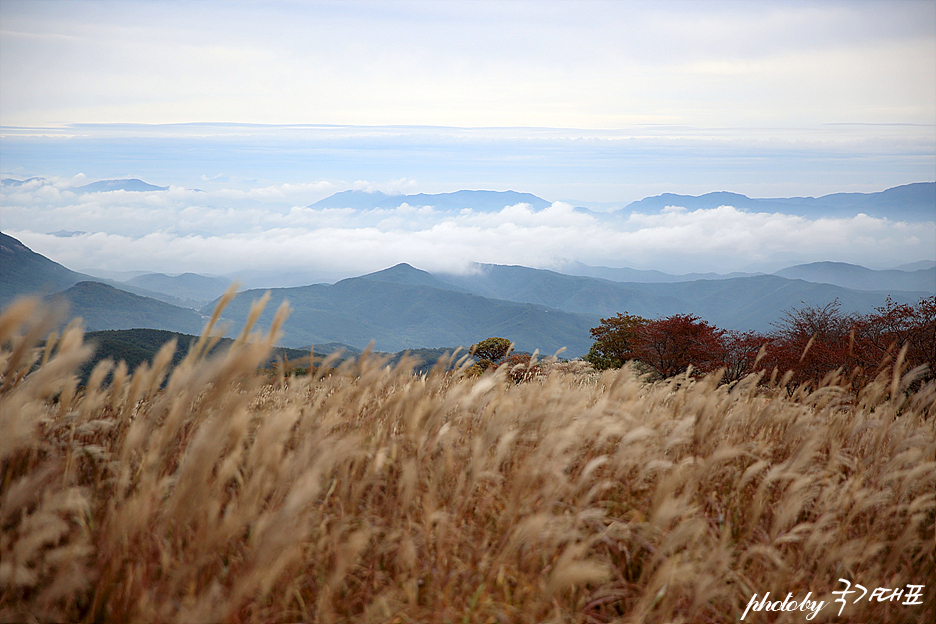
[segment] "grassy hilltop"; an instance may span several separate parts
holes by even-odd
[[[35,303],[21,302],[0,316],[0,529],[0,621],[201,622],[738,622],[754,595],[823,601],[817,621],[923,622],[936,620],[934,521],[936,499],[936,385],[919,384],[899,364],[854,394],[831,376],[815,390],[790,393],[750,377],[731,387],[718,385],[718,376],[647,383],[628,368],[597,373],[574,363],[548,363],[533,380],[515,384],[502,366],[495,373],[468,377],[465,368],[412,375],[406,360],[391,368],[378,358],[358,358],[327,374],[274,379],[256,373],[276,341],[284,316],[278,314],[268,334],[244,334],[218,355],[207,357],[211,338],[193,345],[171,372],[168,348],[134,372],[100,363],[79,393],[76,373],[91,351],[76,325],[39,350],[49,326]],[[927,585],[919,600],[851,600],[839,617],[841,579],[872,589]],[[749,612],[744,621],[804,622],[805,612]]]

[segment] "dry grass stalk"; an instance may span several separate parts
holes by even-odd
[[[871,587],[930,583],[934,575],[934,512],[936,501],[936,392],[932,383],[904,394],[916,372],[879,377],[855,400],[832,378],[814,392],[766,392],[753,377],[723,388],[714,377],[646,384],[630,369],[595,374],[556,364],[527,383],[513,384],[505,370],[475,378],[440,366],[427,375],[414,377],[410,361],[391,369],[369,353],[333,372],[269,382],[255,373],[278,337],[286,309],[266,335],[245,330],[228,353],[206,360],[212,328],[179,366],[170,371],[170,347],[136,371],[103,363],[79,392],[74,371],[90,354],[74,324],[44,352],[37,347],[53,325],[34,303],[20,301],[0,316],[0,524],[0,619],[5,621],[238,622],[547,622],[735,622],[754,593],[826,600],[823,618],[833,618],[839,577]],[[934,621],[933,589],[927,586],[922,605],[864,601],[848,606],[842,616],[851,621]],[[771,621],[802,622],[803,613],[771,613]]]

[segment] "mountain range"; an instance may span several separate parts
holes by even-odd
[[[913,303],[936,292],[936,283],[930,291],[863,291],[771,275],[657,284],[622,283],[517,266],[480,265],[478,272],[458,275],[428,273],[404,263],[381,271],[329,284],[271,290],[272,299],[261,321],[269,324],[276,306],[285,299],[294,308],[283,344],[290,346],[332,340],[360,347],[374,339],[377,350],[394,351],[406,348],[459,344],[465,346],[494,334],[512,339],[521,350],[551,352],[566,346],[569,357],[586,353],[592,341],[588,330],[604,318],[624,311],[651,319],[676,313],[693,313],[722,328],[768,332],[784,311],[804,305],[821,306],[838,299],[843,312],[865,313],[883,305],[888,295],[899,303]],[[236,326],[246,319],[250,303],[266,291],[256,290],[241,292],[224,313]],[[211,304],[201,311],[208,314]]]
[[[724,329],[769,331],[785,311],[805,305],[822,306],[837,299],[843,312],[867,313],[884,304],[888,296],[899,303],[912,303],[936,294],[936,263],[929,261],[882,272],[851,264],[824,262],[791,266],[771,275],[747,273],[679,275],[568,262],[551,270],[478,263],[462,273],[430,273],[406,264],[336,281],[320,273],[323,282],[272,288],[272,300],[260,322],[268,323],[280,301],[288,300],[293,310],[282,345],[297,348],[338,342],[360,350],[372,342],[379,351],[466,346],[495,334],[512,339],[520,350],[551,353],[565,346],[568,357],[586,353],[592,341],[588,331],[604,318],[623,311],[651,318],[691,312]],[[159,274],[114,274],[105,279],[74,271],[30,250],[19,241],[0,232],[0,306],[7,306],[17,295],[34,294],[70,304],[71,315],[81,316],[89,330],[148,328],[197,335],[233,276],[211,277],[190,273],[174,276]],[[936,183],[921,183],[870,194],[835,194],[822,197],[756,200],[733,194],[713,193],[697,197],[663,195],[630,204],[625,210],[655,210],[675,202],[690,209],[731,203],[743,209],[875,211],[893,219],[911,216],[915,222],[935,220]],[[547,201],[526,193],[482,191],[400,196],[347,190],[315,203],[314,207],[383,207],[432,205],[438,210],[500,210],[506,205],[527,202],[537,211],[550,206]],[[244,322],[251,302],[262,295],[265,289],[249,289],[241,292],[224,312],[233,332]],[[79,187],[88,192],[162,190],[139,180],[110,180]],[[312,271],[302,276],[254,276],[264,287],[299,279],[320,280]]]
[[[691,210],[716,208],[725,204],[739,209],[759,212],[782,213],[814,218],[850,217],[860,213],[870,216],[898,221],[924,222],[936,220],[936,181],[903,185],[875,193],[835,193],[816,198],[808,197],[754,199],[742,195],[728,192],[715,192],[697,196],[678,195],[669,193],[643,199],[629,204],[622,211],[626,213],[637,212],[654,213],[668,206],[679,206]]]
[[[174,305],[153,298],[141,296],[97,281],[81,281],[62,291],[48,296],[49,301],[66,303],[70,317],[82,317],[87,331],[142,328],[160,329],[193,334],[199,334],[204,327],[206,319],[195,310]]]
[[[857,265],[835,262],[817,262],[785,268],[773,274],[790,279],[798,279],[813,282],[834,284],[846,288],[869,291],[894,289],[899,290],[936,292],[936,263],[931,263],[930,267],[910,270],[890,270],[876,271]]]
[[[576,209],[601,219],[616,218],[633,213],[656,213],[673,205],[691,210],[712,209],[727,205],[747,211],[790,214],[811,218],[831,218],[850,217],[860,214],[897,221],[922,222],[936,221],[936,182],[921,182],[898,186],[874,193],[835,193],[818,197],[754,198],[733,192],[719,191],[696,196],[667,193],[638,200],[623,206],[604,203],[605,209],[596,212],[581,205],[594,203],[568,200]],[[331,209],[348,208],[357,210],[394,209],[405,203],[411,206],[433,206],[438,212],[455,212],[466,209],[482,212],[497,212],[508,206],[525,203],[537,211],[550,206],[551,202],[532,194],[512,191],[464,190],[448,193],[388,194],[378,191],[349,190],[336,193],[308,206],[315,209]],[[69,189],[76,192],[91,193],[118,191],[136,192],[167,191],[169,186],[157,186],[135,178],[102,180]],[[43,178],[16,179],[4,177],[0,182],[1,186],[16,187],[35,181],[46,182]],[[67,236],[76,232],[59,232],[57,234]]]
[[[724,329],[769,331],[785,310],[805,304],[821,306],[837,299],[845,312],[866,313],[884,304],[888,295],[901,304],[936,295],[936,266],[912,271],[877,271],[839,263],[819,263],[788,268],[787,275],[755,275],[654,283],[624,282],[519,266],[477,265],[465,274],[432,274],[405,264],[332,283],[271,289],[272,300],[260,322],[268,323],[280,301],[287,300],[293,309],[282,345],[303,348],[313,344],[338,343],[361,349],[373,341],[377,350],[392,352],[404,349],[466,346],[495,334],[512,339],[521,350],[551,353],[565,346],[570,357],[585,353],[591,344],[589,330],[604,318],[624,311],[650,318],[679,313],[693,313]],[[103,282],[71,270],[29,249],[13,238],[0,233],[0,303],[5,305],[21,294],[41,294],[69,304],[72,315],[81,316],[89,330],[151,328],[198,334],[217,301],[196,310],[126,291],[144,286],[172,291],[170,298],[186,294],[182,287],[218,293],[227,280],[190,274],[173,277],[157,274],[133,277],[129,283]],[[251,302],[264,294],[265,289],[242,291],[223,314],[234,330],[245,321]],[[827,282],[834,280],[851,282],[851,288]]]
[[[679,206],[689,210],[712,209],[727,205],[746,211],[790,214],[813,218],[851,217],[860,214],[897,221],[925,222],[936,220],[936,181],[899,186],[875,193],[837,193],[818,197],[768,198],[750,198],[744,195],[730,192],[713,192],[698,196],[680,195],[667,193],[633,202],[617,210],[596,212],[580,206],[576,209],[600,218],[615,218],[633,213],[656,213],[669,206]],[[552,203],[533,194],[504,191],[463,190],[451,193],[399,195],[389,195],[384,193],[350,190],[337,193],[308,206],[315,209],[330,208],[347,208],[362,210],[395,208],[405,203],[411,206],[432,206],[440,212],[456,212],[463,209],[485,212],[498,211],[507,206],[523,203],[529,204],[534,210],[542,210]]]

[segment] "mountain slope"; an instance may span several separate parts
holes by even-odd
[[[483,265],[478,273],[467,275],[433,275],[405,264],[327,285],[272,290],[272,300],[261,322],[269,323],[278,304],[287,299],[294,310],[285,328],[284,345],[295,346],[335,341],[361,348],[373,340],[377,350],[388,351],[443,345],[467,345],[493,335],[511,338],[520,350],[553,352],[564,345],[569,356],[584,355],[591,343],[589,331],[600,319],[623,311],[653,319],[678,313],[695,314],[724,329],[770,331],[785,311],[805,305],[822,306],[837,299],[843,312],[867,313],[884,304],[889,294],[899,303],[915,303],[927,293],[895,291],[867,292],[769,275],[713,280],[650,284],[620,283],[515,266]],[[244,322],[252,300],[261,296],[263,291],[250,291],[240,294],[225,313],[235,328]]]
[[[639,308],[645,316],[658,316],[669,310],[681,307],[682,302],[665,294],[649,293],[640,289],[638,284],[621,283],[595,278],[572,276],[547,270],[518,266],[496,265],[478,265],[479,271],[463,275],[446,275],[442,278],[482,296],[516,302],[527,302],[571,312],[602,316],[612,315],[616,312],[627,310],[636,313]]]
[[[141,364],[151,362],[157,353],[164,345],[172,340],[176,340],[176,348],[172,360],[172,366],[178,365],[198,339],[196,335],[156,329],[124,329],[116,330],[90,331],[85,334],[86,343],[94,345],[95,351],[91,358],[81,367],[82,379],[86,379],[97,363],[105,359],[110,359],[114,362],[124,361],[131,372]],[[303,357],[308,364],[309,352],[292,349],[276,348],[271,352],[268,362],[272,363],[284,357],[292,361],[300,361]],[[229,339],[222,339],[212,347],[209,356],[228,348],[233,341]],[[317,354],[315,362],[320,362],[325,354]]]
[[[843,312],[867,313],[883,305],[888,295],[898,303],[915,303],[928,292],[895,290],[864,291],[773,275],[668,283],[626,283],[517,266],[479,265],[468,275],[432,274],[401,263],[381,271],[328,284],[272,290],[273,299],[260,323],[269,324],[280,301],[288,299],[294,311],[286,326],[285,345],[294,347],[339,342],[361,349],[373,340],[377,350],[391,352],[405,349],[465,346],[494,335],[514,340],[520,350],[550,353],[567,346],[569,356],[583,355],[591,345],[589,329],[598,325],[599,319],[623,311],[653,319],[677,313],[693,313],[725,329],[769,331],[785,310],[809,305],[822,306],[838,298]],[[102,283],[79,281],[56,296],[71,303],[70,315],[83,317],[89,330],[151,328],[198,335],[205,318],[192,310],[122,291]],[[14,290],[46,288],[44,293],[85,277],[32,252],[13,238],[4,235],[0,245],[3,294],[11,297]],[[244,323],[251,301],[264,293],[256,289],[240,294],[225,312],[235,331]],[[214,303],[203,308],[205,315],[213,311]]]
[[[930,260],[923,260],[894,267],[894,270],[909,271],[913,271],[936,268],[936,261]]]
[[[119,289],[141,296],[156,299],[177,306],[186,306],[187,302],[174,296],[152,291],[133,284],[123,283],[108,279],[99,279],[93,276],[71,270],[38,253],[34,252],[13,237],[0,233],[0,307],[6,306],[19,296],[43,296],[64,290],[80,282],[87,281],[106,283]]]
[[[83,281],[59,293],[49,296],[50,301],[67,303],[69,317],[81,317],[87,330],[148,328],[169,330],[182,333],[199,334],[203,329],[206,319],[193,310],[179,307],[157,300],[133,294],[99,282]]]
[[[34,295],[40,296],[63,290],[79,282],[95,279],[87,275],[73,271],[31,250],[16,239],[0,232],[0,307],[6,306],[19,296]]]
[[[393,352],[405,349],[448,345],[465,347],[490,336],[502,336],[515,341],[519,350],[553,352],[566,346],[571,354],[581,355],[590,348],[589,328],[597,324],[598,316],[573,314],[532,304],[495,300],[455,290],[375,279],[366,276],[343,280],[335,284],[272,290],[270,302],[260,322],[268,324],[281,301],[288,300],[293,311],[285,327],[284,345],[294,346],[338,341],[360,348],[374,340],[376,350]],[[247,291],[239,294],[223,315],[237,327],[245,321],[252,300],[261,297],[263,291]]]
[[[648,292],[668,295],[686,302],[686,310],[723,328],[767,332],[773,330],[773,324],[781,319],[783,311],[802,308],[807,305],[821,307],[837,299],[843,313],[868,313],[885,304],[889,295],[898,303],[915,303],[928,294],[923,292],[887,291],[858,291],[833,285],[788,279],[773,275],[760,275],[750,277],[725,280],[703,280],[670,284],[643,284],[639,286]]]
[[[864,194],[858,193],[837,193],[824,196],[815,200],[817,204],[836,207],[843,207],[853,210],[859,210],[873,216],[896,216],[902,214],[914,214],[919,216],[921,220],[936,221],[936,182],[909,184],[891,188],[880,192]]]

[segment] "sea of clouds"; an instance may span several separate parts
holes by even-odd
[[[524,204],[505,206],[499,211],[462,210],[453,212],[428,205],[410,205],[403,200],[395,208],[353,209],[311,207],[318,200],[348,188],[414,193],[419,183],[405,178],[384,183],[322,181],[273,185],[226,184],[215,179],[202,190],[173,186],[164,191],[87,193],[78,188],[89,181],[81,175],[72,178],[48,177],[2,187],[2,230],[43,255],[75,270],[152,271],[173,274],[189,272],[223,275],[245,270],[316,271],[341,275],[361,274],[405,262],[429,271],[464,272],[477,262],[555,268],[570,260],[596,265],[655,269],[678,274],[693,272],[772,271],[797,263],[825,260],[847,262],[883,269],[934,257],[936,225],[892,221],[860,214],[849,218],[811,219],[779,213],[751,212],[728,206],[696,211],[673,205],[655,213],[616,212],[596,214],[575,209],[571,203],[555,202],[541,211]]]

